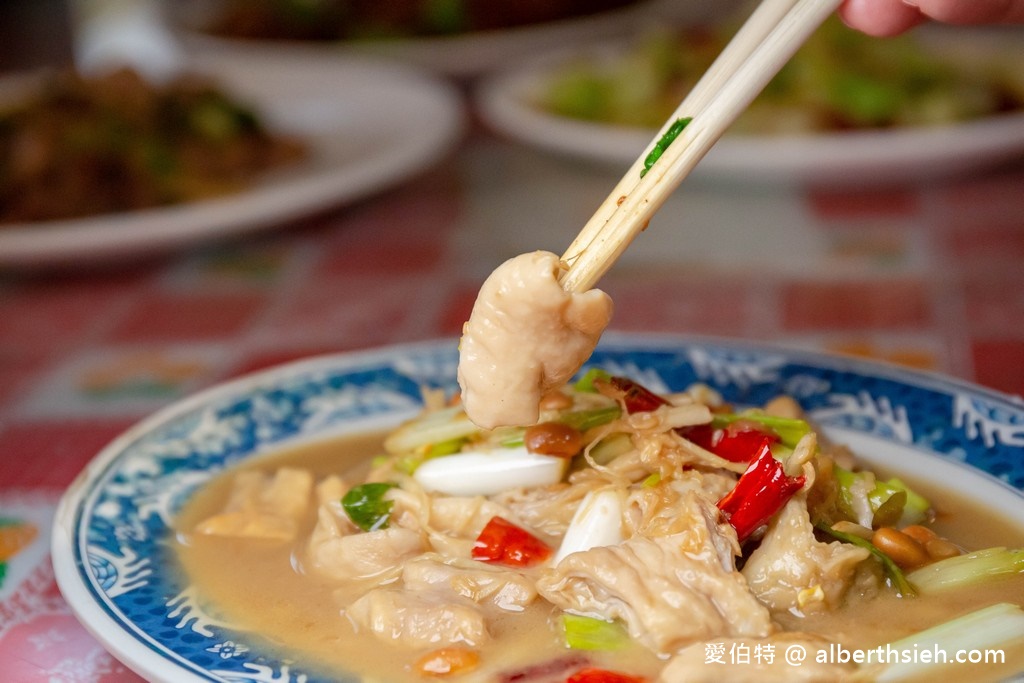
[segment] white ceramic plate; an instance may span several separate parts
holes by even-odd
[[[175,0],[167,4],[167,11],[179,37],[188,45],[202,50],[223,51],[250,54],[260,53],[296,57],[314,61],[325,60],[332,61],[353,53],[380,55],[401,60],[451,76],[471,77],[505,67],[537,53],[582,42],[614,39],[627,35],[655,11],[662,12],[661,6],[671,4],[666,0],[647,0],[628,7],[576,18],[499,30],[483,31],[443,37],[326,42],[300,41],[266,41],[223,38],[199,32],[193,28],[201,25],[217,4],[198,0],[183,2]]]
[[[135,426],[102,451],[63,496],[54,524],[52,554],[58,586],[80,620],[117,658],[149,680],[176,683],[200,681],[264,681],[308,683],[338,679],[318,670],[316,663],[271,647],[257,635],[209,619],[176,568],[167,537],[172,519],[196,490],[229,465],[297,442],[392,426],[419,411],[419,387],[426,385],[455,390],[456,342],[451,340],[311,359],[256,374],[207,391],[164,410]],[[637,379],[656,391],[679,389],[698,381],[711,385],[736,404],[759,404],[782,392],[795,396],[832,438],[855,447],[862,458],[929,484],[952,488],[1003,513],[1024,527],[1024,429],[1024,402],[962,382],[859,360],[743,343],[689,338],[608,334],[589,363]]]
[[[293,60],[222,54],[202,56],[191,63],[195,71],[212,76],[227,90],[255,106],[272,128],[298,135],[307,140],[313,155],[300,165],[268,175],[247,190],[224,197],[169,207],[76,219],[0,226],[0,265],[30,265],[120,259],[138,253],[153,252],[258,230],[357,200],[395,184],[436,161],[458,141],[463,125],[462,101],[452,87],[417,70],[365,58],[353,58],[320,65]]]
[[[924,180],[965,174],[1024,158],[1024,112],[939,127],[779,136],[726,135],[713,147],[692,173],[693,178],[761,183],[803,183],[832,186],[862,186]],[[652,142],[655,130],[589,122],[551,114],[534,105],[555,72],[562,64],[588,53],[596,61],[615,59],[617,48],[601,47],[588,52],[569,50],[537,57],[531,62],[489,77],[476,91],[476,102],[485,122],[499,133],[542,149],[619,166],[624,172]]]

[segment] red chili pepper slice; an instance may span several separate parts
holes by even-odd
[[[595,668],[585,668],[578,671],[566,679],[566,683],[646,683],[647,679],[642,677],[634,676],[612,671]]]
[[[725,459],[735,462],[751,462],[765,443],[774,443],[780,439],[775,435],[755,428],[735,430],[715,428],[710,425],[699,425],[691,427],[679,428],[677,432],[706,449]],[[633,380],[619,376],[614,376],[607,380],[609,384],[621,393],[621,399],[628,413],[650,412],[663,405],[669,405],[668,401]]]
[[[623,394],[622,400],[627,412],[631,414],[638,412],[650,412],[663,405],[669,405],[668,401],[633,380],[619,376],[609,378],[608,383]]]
[[[766,431],[754,428],[736,430],[727,428],[716,428],[709,424],[688,427],[677,430],[683,437],[727,460],[734,462],[750,462],[759,454],[765,443],[770,445],[780,440],[778,436]]]
[[[494,516],[487,524],[478,537],[471,552],[472,558],[479,561],[510,566],[525,567],[541,563],[551,555],[552,551],[545,543],[520,527],[499,516]]]
[[[728,520],[735,529],[741,542],[761,526],[767,523],[803,485],[805,480],[803,476],[793,477],[786,475],[782,463],[773,457],[768,443],[764,443],[756,458],[750,464],[733,489],[718,502],[717,506],[727,516]]]

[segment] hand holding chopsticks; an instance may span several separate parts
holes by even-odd
[[[560,280],[565,291],[583,291],[591,288],[646,226],[653,214],[815,30],[838,8],[843,0],[764,0],[759,6],[677,109],[563,254],[561,260],[568,269]]]

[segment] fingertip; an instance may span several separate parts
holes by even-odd
[[[923,21],[923,17],[917,8],[899,0],[847,0],[839,8],[839,16],[847,26],[872,36],[885,37],[897,35],[904,32]]]

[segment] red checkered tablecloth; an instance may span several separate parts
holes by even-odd
[[[395,189],[333,213],[251,238],[81,271],[0,273],[0,518],[19,529],[12,546],[0,543],[0,678],[8,682],[138,680],[80,627],[55,588],[47,552],[50,522],[60,493],[103,445],[141,417],[195,391],[248,371],[306,356],[458,334],[482,280],[502,259],[537,247],[561,252],[613,185],[620,171],[534,152],[477,132],[437,166]],[[715,184],[694,177],[675,195],[601,284],[617,302],[613,328],[757,339],[876,358],[952,375],[1017,395],[1024,393],[1024,167],[1018,166],[984,176],[894,189],[853,191]]]

